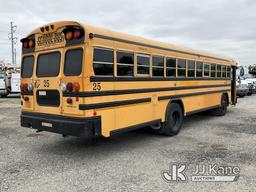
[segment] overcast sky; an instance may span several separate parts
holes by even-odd
[[[238,61],[241,65],[248,65],[256,63],[256,0],[250,0],[153,0],[75,0],[28,0],[24,1],[18,0],[0,0],[0,60],[5,60],[5,62],[11,62],[11,44],[8,38],[8,33],[10,29],[10,21],[13,21],[17,26],[16,34],[18,41],[16,45],[17,53],[17,63],[20,63],[21,45],[19,41],[22,37],[26,36],[30,31],[39,26],[53,21],[64,20],[74,20],[93,25],[106,28],[125,33],[170,43],[219,54],[232,57]]]

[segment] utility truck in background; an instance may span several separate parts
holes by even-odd
[[[20,93],[20,73],[14,72],[16,73],[8,73],[4,71],[2,72],[0,72],[0,93],[1,97],[5,97],[10,94],[13,93]]]

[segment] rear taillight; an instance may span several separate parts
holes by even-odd
[[[34,46],[34,40],[30,39],[28,42],[28,44],[29,48],[33,48]]]
[[[21,40],[23,49],[28,49],[36,47],[35,46],[35,39],[33,35],[27,38],[25,38]]]
[[[69,84],[68,82],[66,87],[68,92],[72,92],[73,90],[73,85],[70,81]]]
[[[71,83],[73,82],[68,82],[67,84],[63,83],[60,84],[60,87],[63,92],[67,91],[68,92],[79,92],[80,88],[80,84],[77,82]]]
[[[63,31],[64,35],[65,33],[65,38],[67,42],[69,45],[74,44],[80,43],[83,42],[84,36],[84,30],[82,28],[75,26],[69,26],[71,27],[66,27]]]
[[[74,33],[74,38],[76,39],[80,39],[82,35],[81,31],[80,30],[76,30]]]
[[[21,83],[20,88],[21,92],[28,92],[28,83]]]
[[[80,88],[80,84],[76,82],[74,82],[73,85],[73,91],[75,92],[79,92]]]
[[[70,41],[71,40],[73,39],[73,35],[74,36],[72,31],[67,31],[65,35],[66,40]]]
[[[24,41],[23,44],[23,48],[28,48],[29,46],[29,45],[28,41]]]

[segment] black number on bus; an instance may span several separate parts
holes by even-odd
[[[100,91],[101,89],[101,83],[99,83],[95,82],[94,84],[93,82],[93,90],[96,91]]]

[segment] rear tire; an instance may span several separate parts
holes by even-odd
[[[7,94],[2,94],[1,97],[3,98],[5,98],[9,95]]]
[[[183,111],[180,105],[176,103],[170,103],[167,107],[166,113],[166,117],[165,121],[162,125],[162,126],[158,131],[158,132],[167,136],[173,136],[178,134],[182,126],[184,117],[183,112]]]
[[[226,114],[227,110],[228,103],[228,99],[226,95],[222,95],[221,102],[221,103],[220,107],[216,108],[217,109],[212,110],[213,115],[220,116],[224,116]]]

